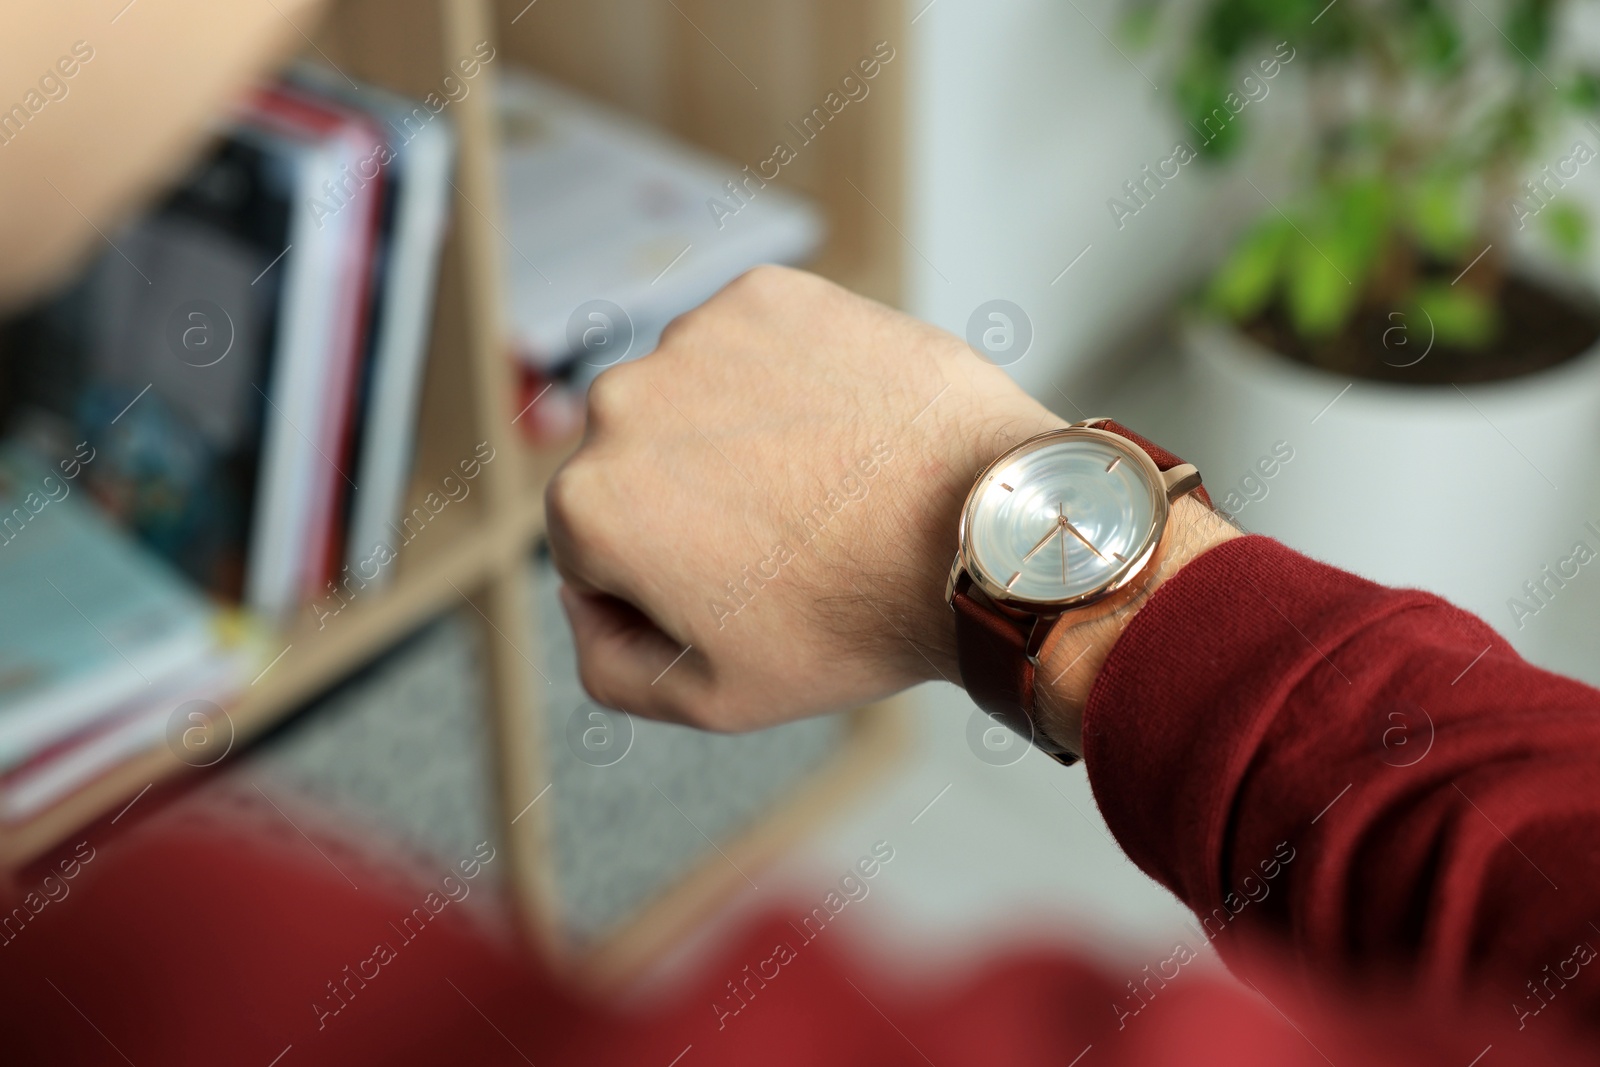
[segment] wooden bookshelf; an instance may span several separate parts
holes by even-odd
[[[527,448],[513,424],[517,381],[505,344],[496,129],[485,76],[449,108],[459,134],[454,220],[444,253],[410,496],[415,504],[482,441],[495,450],[469,497],[446,511],[398,555],[393,583],[320,625],[308,610],[272,643],[285,651],[229,709],[235,750],[441,612],[463,607],[482,628],[498,773],[501,825],[519,917],[541,947],[596,981],[615,982],[634,972],[731,892],[724,860],[715,854],[596,948],[568,950],[549,860],[553,798],[511,821],[549,781],[541,759],[545,707],[529,666],[539,656],[525,563],[543,534],[542,488],[570,448]],[[811,109],[878,40],[891,40],[900,54],[874,81],[869,104],[828,130],[783,177],[823,206],[831,235],[816,267],[836,280],[888,302],[896,300],[901,269],[901,116],[905,64],[900,0],[538,0],[335,0],[307,51],[350,75],[418,97],[438,91],[451,66],[485,40],[497,48],[489,70],[515,62],[532,66],[741,163],[764,158],[787,120]],[[760,864],[867,781],[899,744],[896,710],[886,705],[854,711],[843,747],[777,809],[721,847],[741,866]],[[192,770],[165,746],[121,767],[24,824],[0,827],[0,867],[15,869],[42,855],[80,827],[115,812],[147,787]]]

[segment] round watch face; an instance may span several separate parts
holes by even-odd
[[[973,487],[962,519],[969,573],[987,593],[999,599],[1034,604],[1063,604],[1088,600],[1118,587],[1144,565],[1165,523],[1168,503],[1159,473],[1146,455],[1122,438],[1105,431],[1073,428],[1030,441],[997,461]]]

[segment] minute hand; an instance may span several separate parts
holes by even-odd
[[[1043,548],[1056,534],[1060,532],[1059,522],[1024,556],[1022,562],[1026,563],[1029,559]]]
[[[1063,517],[1060,521],[1061,526],[1071,533],[1087,547],[1097,556],[1105,561],[1105,556],[1068,520]]]

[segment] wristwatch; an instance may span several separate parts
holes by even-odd
[[[979,707],[1065,765],[1079,758],[1038,729],[1034,718],[1034,673],[1046,639],[1062,619],[1083,615],[1088,609],[1111,610],[1135,598],[1154,571],[1172,503],[1191,492],[1210,506],[1197,468],[1108,418],[1093,418],[1032,437],[999,456],[979,474],[964,503],[958,527],[958,547],[945,592],[956,617],[957,653],[963,684]]]

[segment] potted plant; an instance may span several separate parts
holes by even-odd
[[[1580,270],[1590,226],[1581,199],[1586,180],[1600,192],[1600,124],[1579,121],[1600,102],[1600,79],[1570,47],[1567,5],[1552,0],[1145,0],[1131,14],[1128,28],[1167,62],[1166,83],[1199,160],[1229,166],[1254,218],[1212,274],[1185,331],[1187,362],[1208,439],[1202,449],[1214,498],[1247,526],[1378,579],[1433,588],[1473,608],[1515,639],[1575,578],[1580,557],[1600,552],[1600,510],[1589,505],[1600,449],[1600,318]]]

